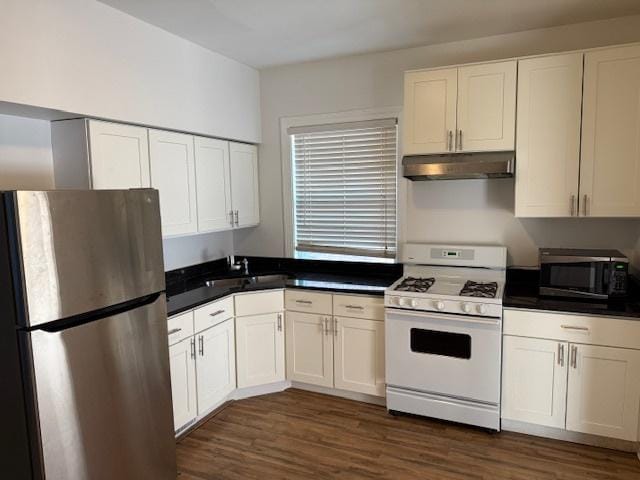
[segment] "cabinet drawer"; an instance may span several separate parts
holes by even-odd
[[[332,315],[332,294],[318,293],[301,290],[287,290],[285,293],[285,306],[287,310],[302,312],[314,313]]]
[[[236,316],[241,316],[254,315],[268,313],[279,312],[284,310],[284,299],[283,290],[271,291],[252,293],[239,294],[235,296],[235,310]]]
[[[604,317],[543,311],[519,310],[504,309],[503,332],[506,335],[551,339],[581,344],[588,344],[640,349],[640,320],[628,320],[617,317]]]
[[[206,305],[202,307],[197,308],[194,313],[195,317],[194,319],[195,333],[198,333],[210,327],[218,324],[234,316],[234,306],[233,297],[230,296]]]
[[[173,316],[168,319],[168,333],[169,345],[173,345],[188,337],[192,336],[194,333],[194,314],[193,311],[191,311]]]
[[[333,295],[333,312],[335,316],[341,316],[377,320],[384,321],[384,303],[382,297],[361,296],[343,295]]]

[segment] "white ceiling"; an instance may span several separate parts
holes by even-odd
[[[214,51],[257,68],[369,52],[440,43],[532,29],[636,14],[640,13],[640,1],[636,0],[99,0],[104,3]]]

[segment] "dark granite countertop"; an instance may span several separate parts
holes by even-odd
[[[397,264],[367,264],[347,262],[315,261],[258,257],[247,257],[249,261],[249,275],[236,271],[229,271],[224,260],[221,260],[167,272],[167,307],[168,315],[174,315],[221,298],[231,294],[272,289],[297,288],[355,294],[383,295],[385,289],[402,275],[402,266]],[[206,286],[204,281],[234,278],[248,278],[263,275],[282,275],[284,278],[265,282],[246,282],[240,286]]]
[[[628,284],[630,289],[627,297],[609,302],[577,300],[539,296],[538,291],[538,270],[508,269],[503,304],[503,308],[515,308],[587,314],[619,317],[623,317],[640,321],[640,285],[635,277],[630,277]]]

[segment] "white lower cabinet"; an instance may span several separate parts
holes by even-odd
[[[193,421],[197,416],[197,397],[196,380],[195,357],[194,338],[191,337],[169,347],[170,365],[170,371],[172,395],[174,422],[174,428],[177,432],[183,427]]]
[[[285,380],[284,314],[279,312],[238,317],[236,322],[237,386],[241,388],[256,386]]]
[[[384,396],[385,391],[384,334],[384,323],[374,320],[339,317],[334,317],[335,338],[334,343],[335,370],[334,375],[335,387],[342,389],[378,396]]]
[[[638,441],[638,425],[640,401],[640,351],[626,349],[585,345],[571,345],[571,363],[569,371],[566,426],[567,430],[633,441]]]
[[[286,328],[287,378],[290,380],[328,387],[332,387],[334,382],[333,333],[330,326],[331,316],[296,312],[287,312]]]
[[[505,336],[503,340],[503,363],[502,418],[558,428],[565,428],[567,380],[567,361],[568,343],[550,340]]]
[[[197,349],[196,362],[197,395],[198,403],[198,415],[204,415],[222,403],[236,387],[235,346],[234,319],[229,319],[196,335],[196,345]]]
[[[503,329],[504,334],[501,418],[504,419],[633,442],[638,442],[639,436],[640,386],[640,350],[636,349],[640,335],[640,324],[635,321],[616,318],[518,310],[505,310]],[[552,337],[548,338],[532,338],[533,335]]]

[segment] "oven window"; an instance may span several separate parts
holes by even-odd
[[[596,279],[597,269],[593,264],[587,263],[582,264],[573,264],[551,265],[549,273],[549,285],[553,287],[576,289],[587,291],[593,291],[596,286]]]
[[[410,346],[412,352],[447,356],[456,358],[467,359],[471,359],[471,335],[414,328],[413,328],[410,331]]]

